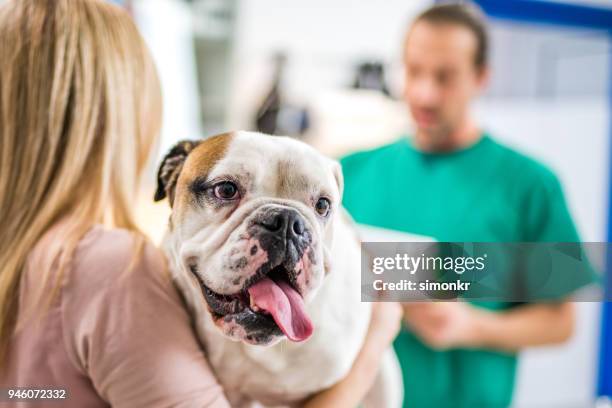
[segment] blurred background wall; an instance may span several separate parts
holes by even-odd
[[[128,3],[152,50],[161,73],[165,103],[163,138],[160,155],[179,139],[203,137],[228,129],[253,129],[258,113],[275,103],[274,91],[285,107],[281,117],[287,123],[299,123],[294,134],[334,157],[356,149],[379,145],[410,132],[410,120],[400,97],[402,87],[401,42],[410,19],[433,2],[422,0],[388,0],[380,3],[367,0],[139,0]],[[583,241],[606,241],[606,227],[609,137],[608,76],[611,71],[609,38],[596,32],[491,21],[493,76],[488,90],[474,107],[482,124],[498,139],[545,162],[559,175]],[[592,406],[595,390],[600,304],[580,303],[577,334],[564,346],[532,349],[521,354],[515,407],[575,407]],[[373,89],[354,89],[359,65],[378,62],[385,70],[383,78],[389,95]],[[143,211],[159,222],[147,225],[153,236],[160,234],[167,211],[163,204]],[[599,6],[612,7],[610,0],[590,0]],[[273,56],[283,53],[282,64]]]

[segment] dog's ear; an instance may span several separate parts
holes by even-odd
[[[154,197],[154,201],[160,201],[168,196],[171,207],[174,200],[174,192],[177,180],[183,165],[188,155],[201,141],[185,140],[179,142],[174,146],[170,150],[163,159],[158,170],[157,181],[157,189]]]

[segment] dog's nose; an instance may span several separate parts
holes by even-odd
[[[268,232],[281,233],[286,230],[287,238],[299,238],[304,235],[305,227],[304,222],[301,216],[296,210],[284,209],[268,215],[259,221],[259,224],[265,228]]]

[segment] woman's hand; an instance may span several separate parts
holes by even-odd
[[[401,325],[402,309],[398,303],[390,302],[372,303],[372,312],[369,326],[364,343],[348,375],[342,380],[330,388],[321,392],[305,403],[304,408],[351,407],[357,406],[362,401],[372,385],[378,373],[379,365],[382,357],[399,331]]]

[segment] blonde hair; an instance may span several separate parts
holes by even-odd
[[[9,340],[15,328],[20,280],[29,253],[45,233],[61,219],[64,233],[50,250],[50,258],[59,264],[54,294],[59,286],[60,276],[80,239],[96,222],[132,230],[138,238],[137,253],[145,240],[136,225],[132,209],[142,173],[157,142],[161,113],[161,95],[156,72],[149,53],[130,16],[122,8],[100,0],[12,0],[0,6],[0,95],[0,266],[0,368],[6,356]],[[41,279],[50,279],[51,261],[40,267]]]

